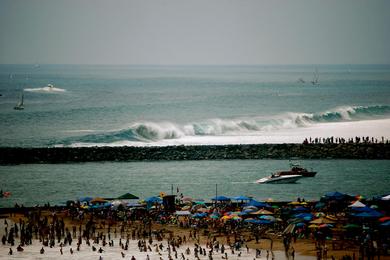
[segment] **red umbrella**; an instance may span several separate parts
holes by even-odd
[[[380,222],[385,222],[389,220],[390,220],[390,216],[386,216],[379,219]]]

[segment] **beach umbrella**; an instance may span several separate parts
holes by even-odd
[[[80,200],[78,201],[83,202],[89,202],[94,199],[91,197],[82,197],[78,199]]]
[[[318,228],[318,225],[316,224],[312,224],[307,227],[309,228]]]
[[[225,215],[220,218],[222,219],[220,220],[225,221],[229,220],[233,217],[229,215]]]
[[[153,196],[154,197],[150,197],[146,199],[145,200],[146,203],[159,203],[163,200],[161,198]]]
[[[258,208],[271,208],[271,206],[269,204],[261,202],[251,199],[252,200],[248,200],[250,201],[244,205],[244,207],[249,206],[254,206]]]
[[[207,213],[195,213],[195,214],[191,216],[194,218],[203,218],[207,216]]]
[[[327,205],[323,202],[320,202],[316,203],[315,207],[314,205],[315,209],[319,210],[317,209],[321,209],[325,207]]]
[[[254,206],[245,206],[244,208],[243,206],[243,211],[250,212],[254,211],[258,211],[258,208]]]
[[[262,210],[259,210],[255,212],[251,212],[250,214],[255,215],[273,215],[274,213],[270,211],[264,209],[260,209]]]
[[[292,205],[299,205],[302,203],[297,201],[293,201],[287,204]]]
[[[298,227],[304,227],[305,225],[305,223],[301,222],[300,223],[296,223],[295,226]]]
[[[230,201],[231,199],[227,197],[223,196],[218,196],[214,197],[210,200],[217,201]]]
[[[139,203],[133,202],[129,202],[131,203],[127,203],[127,207],[142,207],[143,205]]]
[[[381,224],[380,225],[381,227],[390,228],[390,221],[387,221]]]
[[[195,211],[202,213],[207,213],[209,210],[210,209],[204,208],[199,208]]]
[[[212,214],[211,216],[210,214],[210,218],[215,219],[219,219],[220,217],[220,216],[216,214]]]
[[[184,197],[180,200],[183,202],[192,202],[193,200],[193,198],[189,197]]]
[[[130,193],[126,193],[122,195],[117,198],[118,199],[138,199],[140,198]]]
[[[386,216],[381,218],[378,220],[381,222],[386,222],[390,220],[390,216]]]
[[[273,222],[277,221],[275,220],[277,219],[273,216],[269,215],[262,215],[258,218],[260,219],[267,220]]]
[[[309,223],[312,224],[332,224],[336,222],[323,217],[321,217],[319,218],[314,220]]]
[[[356,208],[362,208],[367,206],[361,202],[358,200],[356,201],[347,207]]]
[[[191,208],[191,206],[190,205],[186,205],[188,206],[184,206],[184,207],[180,209],[185,211],[187,210],[190,210]]]
[[[386,200],[384,201],[390,200],[390,195],[386,195],[388,196],[384,196],[380,199],[382,200]]]
[[[115,200],[111,202],[112,206],[117,207],[119,207],[119,205],[126,205],[126,202],[118,200]]]
[[[357,212],[366,212],[375,211],[375,210],[369,207],[365,206],[363,207],[352,207],[351,210]]]
[[[97,197],[93,199],[89,202],[94,203],[104,203],[108,201],[100,197]]]
[[[367,212],[363,212],[356,214],[353,215],[353,216],[361,218],[368,218],[366,219],[373,218],[371,219],[375,218],[378,218],[383,216],[383,214],[381,214],[381,213],[374,210]]]
[[[293,212],[302,212],[309,211],[309,209],[305,207],[301,206],[299,206],[292,209]]]
[[[325,198],[329,199],[330,200],[341,200],[345,199],[347,195],[346,194],[335,191],[336,192],[329,192],[325,194]]]
[[[352,229],[361,228],[361,226],[356,224],[354,224],[350,223],[352,224],[348,224],[342,227],[346,228],[344,229]]]
[[[176,210],[175,215],[180,216],[187,216],[191,215],[191,212],[186,210],[181,210],[183,211],[177,211]]]
[[[237,197],[233,197],[231,198],[238,201],[251,200],[251,198],[244,196],[235,196]]]

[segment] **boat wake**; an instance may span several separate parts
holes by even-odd
[[[61,88],[57,88],[50,84],[49,83],[46,87],[36,88],[25,88],[24,91],[31,92],[51,93],[57,93],[66,92],[66,90]]]
[[[103,132],[101,130],[91,133],[67,138],[60,143],[65,146],[70,145],[85,146],[90,144],[111,146],[120,145],[154,145],[205,144],[242,143],[258,143],[255,139],[260,136],[273,136],[286,137],[286,141],[279,138],[279,142],[288,142],[288,138],[294,135],[292,131],[300,135],[299,143],[303,140],[301,137],[316,136],[324,137],[321,129],[332,127],[334,132],[330,135],[341,137],[335,128],[345,126],[351,127],[351,124],[383,119],[390,119],[390,106],[346,106],[319,113],[294,113],[290,112],[269,118],[263,117],[247,117],[228,119],[210,119],[198,122],[193,122],[185,124],[178,124],[170,122],[136,122],[122,129]],[[273,140],[260,139],[266,143]],[[371,133],[361,133],[365,136]],[[325,130],[326,136],[330,136]],[[311,129],[315,132],[307,131]],[[336,126],[335,123],[341,123]],[[290,138],[293,142],[297,142]]]

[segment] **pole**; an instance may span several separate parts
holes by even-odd
[[[217,195],[218,197],[217,193],[218,194],[217,190],[218,192],[217,188],[217,184],[216,183],[216,187],[215,190],[216,188],[215,192],[216,190],[215,203],[215,209],[217,205]]]

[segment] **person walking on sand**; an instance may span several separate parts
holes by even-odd
[[[43,247],[40,249],[40,254],[44,254],[45,251]]]
[[[12,248],[9,248],[9,252],[8,255],[12,255],[13,253],[13,252]]]

